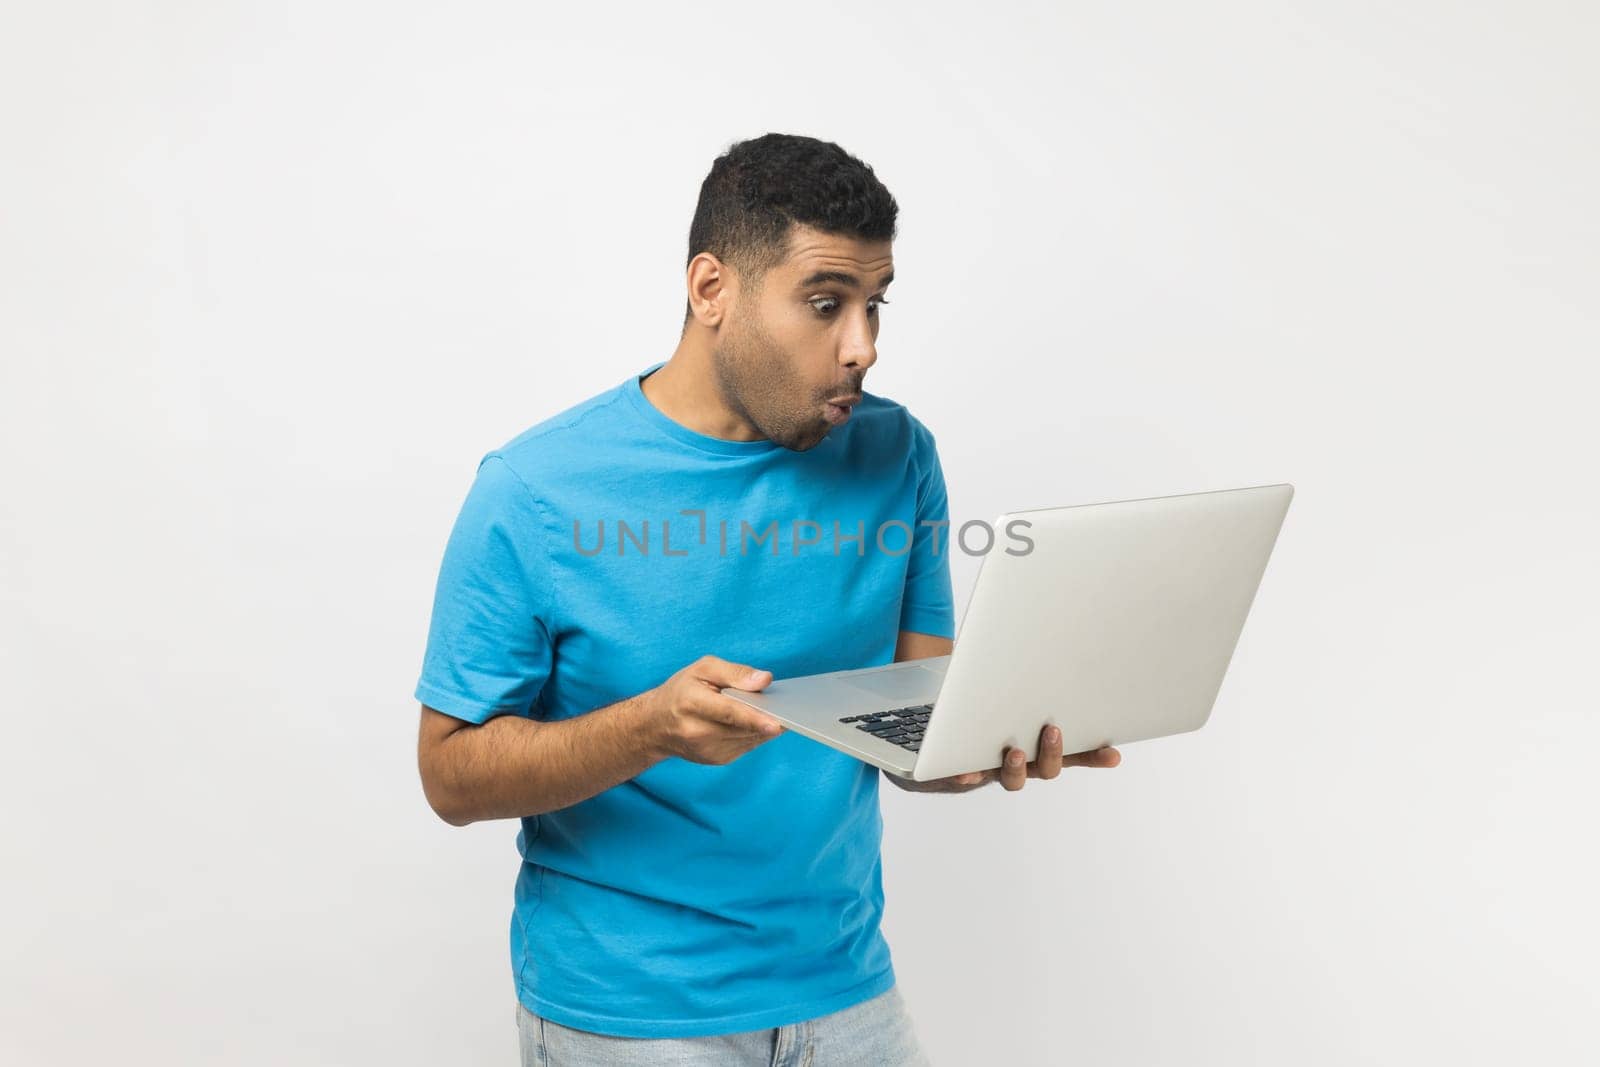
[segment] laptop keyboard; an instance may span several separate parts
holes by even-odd
[[[932,709],[932,704],[923,704],[881,712],[843,717],[837,721],[847,724],[855,724],[857,728],[913,752],[919,751],[924,732]]]

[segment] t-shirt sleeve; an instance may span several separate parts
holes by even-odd
[[[475,724],[501,714],[530,715],[552,665],[553,600],[548,535],[538,501],[501,455],[491,452],[483,458],[447,541],[437,581],[422,671],[414,696],[423,704]]]
[[[953,532],[950,528],[946,486],[933,435],[919,422],[914,422],[914,462],[918,472],[916,516],[898,629],[954,639],[955,631],[951,573],[949,559]]]

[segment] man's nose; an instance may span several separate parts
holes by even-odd
[[[876,348],[869,322],[861,321],[854,329],[850,330],[842,343],[839,355],[839,359],[842,366],[855,368],[863,372],[870,368],[876,361]]]

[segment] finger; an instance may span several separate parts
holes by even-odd
[[[1052,779],[1058,776],[1063,764],[1063,754],[1062,750],[1063,740],[1061,732],[1055,725],[1048,725],[1041,732],[1039,751],[1031,771],[1037,777],[1043,779]]]
[[[1000,782],[1007,791],[1017,791],[1023,787],[1027,779],[1027,769],[1022,750],[1008,746],[1005,752],[1002,766],[1000,770]]]
[[[967,791],[993,780],[995,776],[993,771],[980,771],[960,774],[926,781],[923,785],[924,791],[949,793],[958,793]]]
[[[744,738],[727,735],[728,740],[710,750],[709,762],[718,765],[726,765],[735,761],[761,745],[767,739],[763,738]]]
[[[714,656],[705,656],[692,665],[694,676],[717,687],[733,687],[748,691],[759,691],[772,681],[770,670],[753,668],[749,665],[724,660]]]
[[[722,726],[733,732],[761,736],[773,736],[782,731],[782,724],[776,719],[731,697],[716,693],[709,693],[691,705],[691,711],[702,718]]]
[[[1115,747],[1107,746],[1099,749],[1073,754],[1063,758],[1063,766],[1087,767],[1096,768],[1113,768],[1119,765],[1121,761],[1120,753]]]

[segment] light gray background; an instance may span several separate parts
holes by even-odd
[[[387,3],[7,4],[0,30],[0,440],[3,444],[4,907],[0,911],[0,1059],[10,1063],[512,1063],[515,1043],[507,946],[515,824],[448,828],[425,807],[414,767],[414,687],[442,542],[484,450],[671,353],[682,311],[684,241],[700,179],[729,141],[775,129],[834,139],[872,164],[903,206],[895,283],[869,388],[908,404],[938,435],[957,522],[1018,508],[1291,480],[1299,491],[1210,725],[1198,734],[1127,746],[1123,767],[958,798],[884,793],[889,936],[903,988],[937,1064],[1591,1064],[1597,1054],[1596,805],[1596,384],[1600,155],[1596,9],[1580,3],[1259,3],[706,6],[617,10]],[[956,557],[959,608],[977,561]]]

